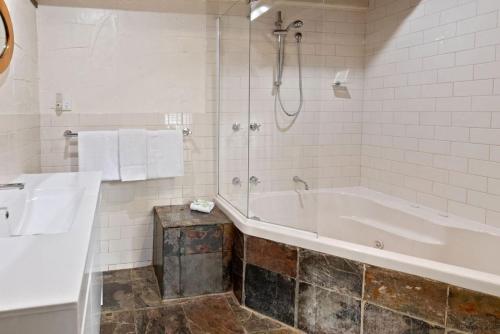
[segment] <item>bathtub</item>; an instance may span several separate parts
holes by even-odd
[[[324,189],[306,191],[291,191],[255,194],[250,199],[250,219],[244,216],[219,195],[216,201],[219,206],[243,233],[370,264],[429,278],[500,297],[500,262],[495,259],[500,253],[500,229],[441,212],[361,187]]]

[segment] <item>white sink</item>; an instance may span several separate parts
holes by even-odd
[[[5,210],[0,210],[0,238],[31,235],[55,234],[68,232],[73,224],[76,212],[85,189],[83,188],[39,188],[31,189],[28,187],[23,190],[16,190],[0,191],[0,208],[8,208]]]
[[[62,334],[99,334],[99,323],[100,301],[101,286],[100,277],[97,273],[99,262],[96,256],[98,249],[99,229],[97,225],[100,190],[101,174],[97,172],[86,173],[62,173],[22,175],[9,183],[25,183],[25,189],[0,190],[0,208],[7,207],[10,216],[6,219],[6,210],[0,210],[0,334],[34,334],[39,333]]]

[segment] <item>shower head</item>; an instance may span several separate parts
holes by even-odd
[[[296,21],[291,22],[286,29],[287,30],[288,30],[292,27],[296,29],[297,29],[301,28],[304,24],[303,21],[299,20],[294,20]]]

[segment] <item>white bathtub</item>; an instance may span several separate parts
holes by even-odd
[[[222,198],[217,199],[218,204],[233,220],[238,228],[244,233],[330,254],[366,263],[430,278],[500,297],[500,263],[496,258],[500,252],[500,229],[476,222],[443,213],[361,187],[347,188],[279,192],[254,195],[251,199],[249,216],[255,219],[247,219]]]

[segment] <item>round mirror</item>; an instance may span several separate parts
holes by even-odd
[[[0,16],[0,57],[4,54],[7,47],[7,29],[6,25],[5,20],[1,14]]]
[[[14,36],[12,24],[10,15],[7,7],[4,0],[0,0],[0,73],[4,72],[8,67],[12,58],[13,51],[14,47]]]

